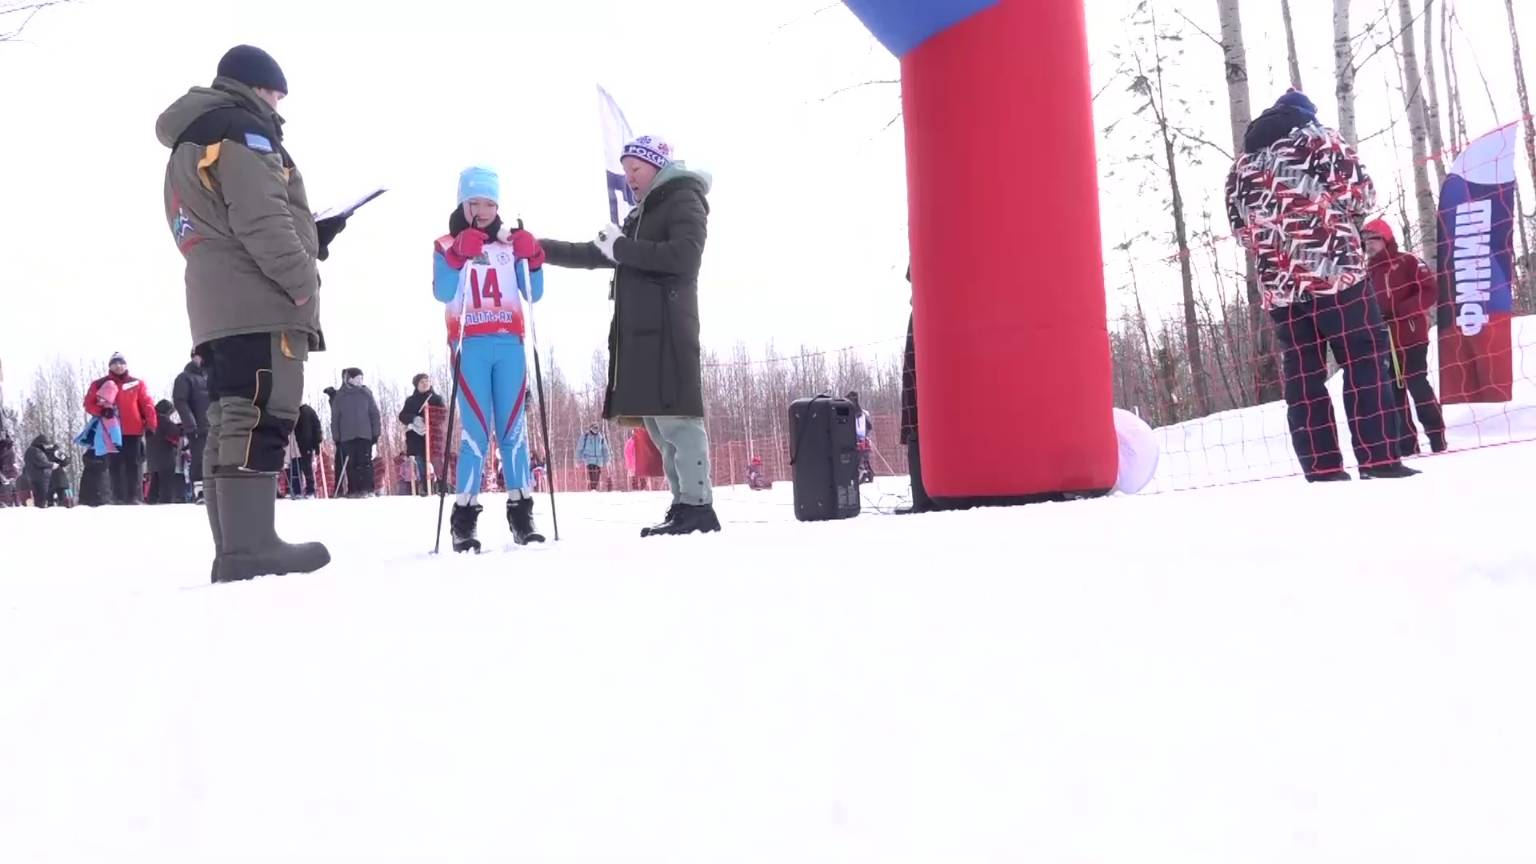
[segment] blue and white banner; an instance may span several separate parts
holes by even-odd
[[[1441,191],[1439,208],[1438,269],[1444,286],[1438,315],[1442,401],[1447,403],[1506,402],[1513,397],[1511,327],[1514,263],[1513,238],[1516,214],[1516,152],[1519,124],[1512,124],[1476,139],[1453,162]]]
[[[636,202],[632,191],[627,185],[621,161],[622,148],[635,137],[626,118],[612,97],[602,86],[598,85],[599,114],[602,126],[608,206],[611,221],[617,225],[621,219]],[[626,206],[622,215],[619,206],[621,200]]]

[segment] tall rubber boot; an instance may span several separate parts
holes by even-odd
[[[223,546],[214,578],[215,582],[241,581],[264,575],[314,572],[329,563],[330,555],[325,546],[317,542],[288,544],[276,535],[274,526],[277,483],[276,473],[218,477],[216,488]]]
[[[216,490],[217,484],[215,476],[210,475],[201,482],[202,492],[206,497],[204,503],[214,544],[215,556],[211,569],[210,578],[212,582],[219,582],[218,576],[219,564],[223,549],[223,541],[220,522],[220,514]]]

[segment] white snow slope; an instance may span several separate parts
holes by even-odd
[[[1301,472],[1289,436],[1284,402],[1229,411],[1155,430],[1162,450],[1157,475],[1148,491],[1172,491],[1297,475]],[[1445,417],[1452,448],[1466,449],[1536,441],[1536,316],[1524,316],[1513,319],[1511,337],[1514,398],[1508,403],[1445,405]],[[1343,398],[1343,374],[1335,372],[1327,384],[1333,399],[1341,450],[1347,466],[1354,466]],[[1429,351],[1430,381],[1439,394],[1438,337],[1432,334]]]
[[[320,573],[206,587],[210,543],[199,507],[0,511],[0,862],[881,862],[1245,862],[1530,862],[1536,858],[1536,505],[1536,444],[1421,459],[1422,478],[1310,486],[1294,478],[1191,492],[915,517],[868,514],[840,524],[795,523],[786,486],[766,494],[722,490],[723,534],[641,541],[635,533],[666,506],[656,494],[573,494],[560,498],[561,543],[504,551],[500,500],[488,500],[481,533],[498,551],[476,558],[427,556],[437,501],[281,502],[278,527],[290,539],[325,538],[336,560]]]

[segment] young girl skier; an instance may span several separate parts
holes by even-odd
[[[456,498],[450,521],[454,551],[480,550],[476,534],[484,460],[492,439],[500,450],[503,476],[508,493],[507,518],[516,543],[543,542],[544,537],[535,531],[532,515],[534,506],[525,410],[528,394],[522,301],[537,302],[543,294],[543,254],[536,240],[521,228],[504,225],[499,215],[499,177],[487,167],[469,167],[459,174],[458,205],[450,218],[449,232],[434,243],[434,296],[445,305],[450,347],[459,352],[458,411],[463,429],[457,463]],[[520,261],[527,261],[531,284],[525,283]]]

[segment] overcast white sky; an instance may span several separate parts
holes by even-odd
[[[898,76],[898,66],[840,4],[809,0],[769,4],[684,0],[659,5],[592,0],[471,6],[267,0],[263,3],[88,0],[39,14],[20,44],[1,45],[0,226],[0,352],[8,404],[26,391],[35,367],[57,356],[101,366],[118,350],[159,396],[189,350],[181,265],[160,212],[165,153],[152,132],[158,113],[191,85],[209,83],[220,54],[239,41],[260,45],[277,57],[289,80],[287,143],[304,173],[317,209],[379,184],[392,190],[354,218],[323,267],[323,317],[330,349],[311,363],[311,381],[332,380],[344,366],[362,366],[371,379],[408,377],[442,352],[441,306],[430,297],[429,242],[444,229],[460,167],[483,160],[502,170],[504,205],[542,236],[586,240],[606,220],[595,84],[609,88],[638,132],[666,135],[691,164],[715,174],[711,233],[701,282],[705,344],[726,353],[738,339],[750,345],[898,348],[907,315],[905,189],[900,122],[885,128],[901,107],[896,86],[870,86],[825,99],[841,87]],[[609,316],[605,275],[552,269],[537,314],[540,336],[570,378],[586,382],[592,350],[603,346]],[[1147,228],[1159,233],[1136,252],[1148,311],[1172,311],[1178,297],[1168,215],[1156,192],[1137,196],[1135,172],[1118,171],[1102,187],[1106,245]],[[1472,60],[1480,60],[1504,121],[1516,119],[1506,25],[1500,0],[1454,0],[1467,32],[1456,34],[1472,133],[1496,124]],[[1172,66],[1178,89],[1195,105],[1189,125],[1225,142],[1226,110],[1219,50],[1194,34]],[[1243,4],[1255,105],[1262,108],[1285,88],[1284,48],[1275,0]],[[1333,118],[1330,0],[1293,0],[1305,81],[1326,120]],[[1096,89],[1114,72],[1108,51],[1125,40],[1132,0],[1087,0]],[[1365,135],[1385,125],[1383,77],[1392,62],[1387,51],[1360,75],[1360,130]],[[1204,166],[1185,168],[1192,220],[1216,201],[1226,162],[1214,153]],[[1215,0],[1162,0],[1204,26],[1215,33]],[[1105,272],[1112,312],[1124,298],[1125,266],[1112,255]],[[1125,157],[1129,138],[1119,134],[1100,144],[1101,175]],[[1117,86],[1096,107],[1100,129],[1127,109]],[[1366,146],[1367,162],[1391,162],[1390,143],[1383,137]],[[1375,0],[1356,0],[1357,23],[1374,17]],[[1050,278],[1036,266],[1020,262],[1021,280]],[[1520,24],[1536,34],[1536,10]]]

